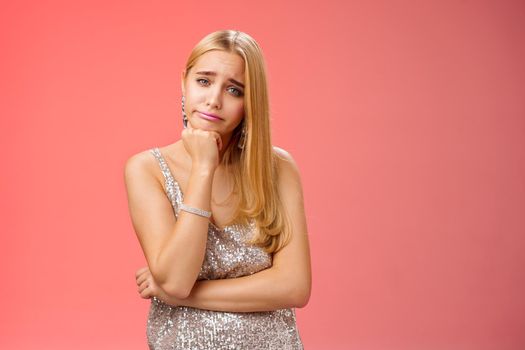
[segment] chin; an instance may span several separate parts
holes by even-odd
[[[198,122],[196,123],[190,123],[192,128],[199,129],[207,131],[214,131],[219,133],[222,134],[222,132],[218,130],[218,127],[214,125],[211,125],[205,122],[204,123]]]

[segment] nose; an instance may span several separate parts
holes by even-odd
[[[209,93],[207,97],[207,106],[211,109],[213,108],[220,109],[222,101],[221,102],[222,96],[222,92],[220,86],[216,86],[213,88],[208,89]]]

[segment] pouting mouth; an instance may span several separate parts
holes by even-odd
[[[202,111],[197,111],[197,112],[207,116],[219,119],[223,120],[222,119],[222,118],[216,115],[210,113],[200,112]]]

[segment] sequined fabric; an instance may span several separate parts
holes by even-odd
[[[294,308],[260,312],[227,312],[206,310],[182,306],[173,307],[164,303],[156,298],[152,298],[147,323],[147,339],[150,350],[185,349],[235,350],[282,349],[288,350],[304,349],[296,324],[296,317]],[[255,225],[253,221],[248,226],[232,225],[220,229],[210,222],[205,256],[204,261],[198,276],[198,280],[232,278],[248,275],[272,267],[272,257],[262,249],[245,243],[254,233]],[[156,147],[150,150],[157,160],[165,179],[165,189],[177,218],[180,210],[179,206],[183,199],[183,194],[180,189],[159,149]]]

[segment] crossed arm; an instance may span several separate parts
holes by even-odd
[[[202,309],[229,312],[251,312],[268,311],[287,308],[302,308],[308,303],[308,297],[303,289],[296,288],[280,274],[271,268],[240,278],[197,281],[189,296],[184,299],[178,299],[162,291],[157,298],[170,305],[177,306],[187,306]]]
[[[298,168],[294,161],[288,153],[281,149],[277,149],[282,158],[280,162],[279,183],[280,198],[289,215],[291,228],[290,235],[288,242],[283,248],[273,254],[272,267],[253,274],[237,278],[213,280],[200,280],[195,282],[189,294],[183,298],[167,291],[152,279],[156,292],[154,296],[168,304],[175,306],[186,306],[209,310],[229,312],[247,312],[268,311],[293,307],[302,308],[308,303],[311,290],[311,264],[307,228],[304,208],[302,187]]]

